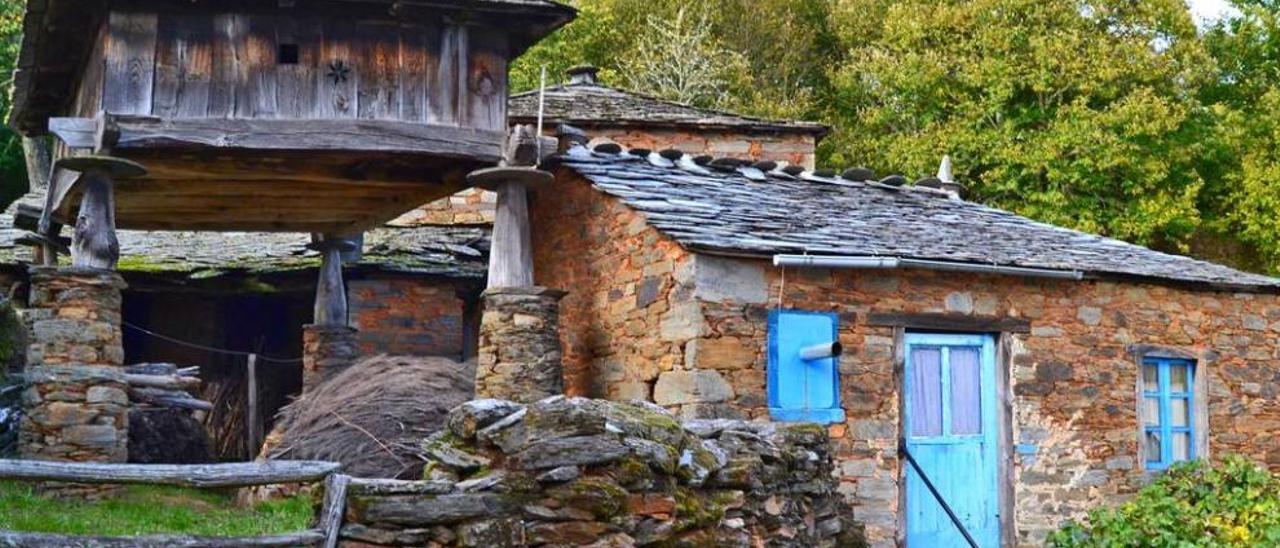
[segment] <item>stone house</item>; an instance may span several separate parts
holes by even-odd
[[[612,143],[625,147],[657,150],[674,147],[693,155],[708,155],[758,161],[768,160],[800,165],[811,169],[815,166],[817,145],[831,130],[824,125],[812,122],[765,119],[692,106],[610,86],[600,80],[597,67],[583,65],[568,70],[565,83],[546,87],[543,108],[543,125],[549,134],[559,124],[568,124],[585,132],[591,144]],[[433,202],[401,217],[397,224],[492,224],[496,198],[493,192],[471,189],[446,199]],[[509,124],[537,125],[540,91],[532,90],[512,95],[508,103]]]
[[[1065,519],[1132,493],[1170,462],[1235,453],[1280,467],[1280,408],[1273,380],[1279,372],[1280,280],[1036,222],[958,198],[945,173],[907,186],[899,176],[877,182],[867,169],[848,170],[841,178],[722,162],[703,165],[690,156],[575,147],[557,158],[555,182],[530,193],[536,284],[568,290],[559,313],[566,391],[575,395],[651,401],[689,417],[823,422],[834,441],[841,487],[874,545],[957,546],[963,542],[899,449],[906,448],[982,545],[1037,545]]]

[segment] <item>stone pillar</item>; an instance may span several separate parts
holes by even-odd
[[[22,314],[29,330],[28,365],[25,372],[28,385],[23,397],[25,410],[20,429],[20,451],[24,459],[119,463],[127,461],[128,394],[122,366],[124,359],[121,326],[121,291],[126,284],[115,271],[80,268],[32,267],[31,272],[30,306]]]
[[[562,354],[558,328],[559,302],[566,292],[540,287],[489,288],[482,295],[484,309],[481,320],[476,381],[476,397],[505,399],[522,402],[531,402],[563,393]]]
[[[359,359],[358,330],[348,326],[326,325],[306,325],[303,329],[303,392],[307,392],[320,383],[336,375],[352,365]]]

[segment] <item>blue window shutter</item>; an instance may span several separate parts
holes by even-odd
[[[1141,443],[1147,444],[1146,467],[1151,470],[1163,470],[1177,462],[1196,458],[1195,407],[1200,404],[1194,400],[1195,362],[1190,360],[1161,358],[1148,358],[1143,361],[1142,375],[1155,374],[1156,379],[1144,378],[1143,405],[1155,405],[1158,410],[1157,419],[1152,423],[1140,413],[1139,420],[1143,422],[1144,437]],[[1182,419],[1175,419],[1175,403],[1179,404]],[[1181,449],[1175,450],[1175,439],[1182,442]],[[1176,387],[1173,380],[1176,376],[1180,378]]]
[[[844,413],[839,401],[838,358],[829,358],[807,361],[800,359],[800,350],[808,346],[836,341],[838,336],[838,318],[837,314],[787,310],[775,310],[770,313],[768,327],[769,352],[768,373],[768,396],[771,418],[782,421],[832,423],[844,421]]]

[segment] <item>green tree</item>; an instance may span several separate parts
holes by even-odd
[[[0,210],[27,191],[28,184],[21,140],[17,134],[3,122],[7,122],[11,103],[13,81],[12,76],[18,57],[22,28],[22,12],[26,3],[22,0],[0,0],[0,122],[0,184]]]
[[[1194,91],[1212,79],[1215,71],[1182,0],[1085,0],[1074,2],[1045,2],[1038,0],[900,0],[889,5],[873,0],[865,13],[884,13],[882,22],[834,74],[836,93],[829,111],[837,131],[830,144],[830,157],[838,163],[866,165],[919,176],[933,170],[944,153],[955,157],[958,176],[978,199],[1044,221],[1170,249],[1183,249],[1202,221],[1197,201],[1205,182],[1197,171],[1206,119]]]

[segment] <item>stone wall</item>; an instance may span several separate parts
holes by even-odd
[[[23,459],[125,463],[127,457],[127,417],[129,401],[122,368],[123,360],[120,305],[124,282],[116,272],[67,268],[32,268],[29,307],[21,314],[30,334],[25,377],[27,387],[23,395],[24,414],[20,426],[19,446]]]
[[[498,398],[528,402],[564,393],[561,344],[558,337],[559,301],[564,295],[563,291],[541,287],[525,288],[489,288],[482,295],[484,309],[480,325],[476,372],[475,393],[479,398]]]
[[[1210,456],[1240,452],[1280,470],[1280,347],[1280,297],[1192,290],[1158,285],[1093,281],[1075,282],[913,270],[879,271],[788,269],[785,276],[766,261],[692,256],[644,224],[641,217],[577,179],[576,184],[559,183],[535,208],[535,265],[540,283],[572,289],[564,304],[561,329],[574,390],[619,399],[642,397],[689,417],[768,418],[765,359],[768,309],[780,306],[838,313],[844,355],[839,362],[841,398],[847,421],[829,426],[843,492],[875,546],[893,546],[898,530],[901,466],[897,456],[899,401],[894,328],[870,324],[872,313],[943,314],[1027,320],[1031,332],[1003,336],[1008,358],[1002,366],[1011,378],[1014,518],[1018,542],[1038,546],[1047,531],[1101,503],[1113,503],[1135,492],[1149,477],[1138,457],[1137,370],[1132,345],[1155,345],[1203,358],[1197,365],[1208,380]],[[662,255],[674,258],[673,274],[657,278],[658,298],[637,300],[644,270]],[[679,318],[680,329],[662,330],[661,318]]]
[[[615,403],[560,396],[525,406],[501,400],[477,400],[463,405],[449,414],[447,430],[429,439],[424,448],[430,458],[423,482],[361,481],[352,484],[342,536],[345,545],[414,546],[575,546],[620,547],[640,545],[701,546],[861,546],[860,530],[847,521],[848,510],[835,490],[829,446],[821,427],[726,421],[698,421],[681,425],[673,416],[652,405]]]
[[[302,362],[303,390],[308,391],[352,366],[359,360],[360,353],[357,341],[358,331],[354,328],[347,326],[319,325],[304,325],[303,330]]]
[[[691,299],[693,279],[692,256],[648,226],[640,216],[613,200],[601,200],[599,194],[578,180],[567,182],[563,172],[556,182],[531,193],[530,214],[534,244],[535,280],[538,285],[563,289],[569,293],[561,301],[561,340],[567,393],[620,400],[638,399],[651,400],[657,376],[682,364],[684,346],[700,328],[701,317],[696,303]]]
[[[362,355],[388,354],[393,355],[438,356],[457,358],[474,355],[474,348],[463,348],[467,343],[464,336],[467,325],[466,304],[460,294],[461,288],[451,282],[418,277],[406,278],[368,278],[349,280],[347,286],[351,325],[359,330],[359,344]]]

